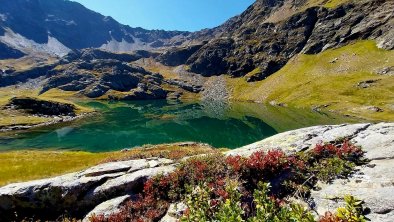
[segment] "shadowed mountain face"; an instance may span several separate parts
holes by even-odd
[[[17,50],[10,47],[5,44],[0,43],[0,59],[11,59],[23,57],[25,54]]]
[[[0,41],[6,44],[10,47],[25,51],[34,51],[38,48],[42,51],[46,51],[52,54],[64,55],[71,49],[94,48],[101,48],[113,51],[130,51],[136,49],[146,49],[160,47],[167,44],[172,45],[183,39],[187,32],[170,32],[158,30],[149,31],[141,28],[133,28],[121,24],[110,17],[106,17],[100,14],[87,9],[79,3],[63,0],[2,0],[0,6],[0,36],[3,36]],[[16,40],[25,44],[25,48],[21,48],[15,42]]]

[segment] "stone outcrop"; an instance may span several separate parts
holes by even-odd
[[[174,203],[170,205],[168,210],[166,214],[160,221],[161,222],[175,222],[179,221],[179,220],[183,214],[183,213],[187,208],[187,207],[184,203],[180,202],[178,203]]]
[[[49,76],[42,89],[41,94],[51,89],[56,88],[67,91],[76,91],[90,98],[98,98],[106,95],[106,98],[118,100],[160,99],[166,99],[167,93],[161,86],[163,78],[160,74],[150,72],[140,67],[127,63],[140,57],[134,55],[113,53],[97,50],[83,50],[78,52],[72,52],[63,60],[59,66],[49,72]]]
[[[184,47],[176,48],[176,47],[168,49],[168,50],[158,56],[156,59],[163,64],[169,66],[178,66],[184,64],[185,64],[189,57],[193,54],[203,46],[202,44],[197,44],[199,45],[195,45]]]
[[[49,71],[53,69],[56,65],[50,64],[52,65],[40,65],[27,70],[14,71],[10,73],[6,73],[2,75],[0,75],[0,87],[4,87],[18,84],[19,83],[27,82],[29,79],[33,79],[45,76],[49,73]]]
[[[30,114],[50,116],[76,116],[75,112],[76,108],[73,104],[60,103],[60,102],[40,100],[38,99],[26,97],[27,98],[12,98],[7,106],[12,109],[21,110],[25,112]]]
[[[90,218],[94,216],[98,216],[103,215],[104,217],[108,217],[113,214],[119,213],[121,210],[122,205],[124,205],[127,201],[131,199],[131,195],[125,195],[123,196],[117,197],[113,199],[104,202],[95,207],[95,208],[86,215],[82,222],[90,222]]]
[[[348,138],[353,143],[362,147],[366,153],[365,155],[370,161],[367,165],[359,167],[354,175],[348,179],[341,179],[329,184],[319,184],[321,189],[312,192],[311,199],[313,204],[312,205],[320,215],[330,210],[335,210],[339,205],[343,205],[342,200],[345,195],[350,194],[365,201],[365,205],[370,211],[367,216],[371,221],[390,222],[394,220],[394,197],[392,194],[394,191],[394,175],[392,169],[394,165],[394,123],[382,123],[378,124],[362,124],[331,126],[319,126],[296,130],[279,134],[259,142],[228,152],[227,155],[239,155],[248,156],[256,151],[280,148],[289,153],[307,150],[313,147],[316,143],[323,142],[332,142],[341,138]]]
[[[47,220],[54,220],[60,215],[67,213],[78,218],[83,218],[89,213],[101,212],[104,209],[109,209],[109,203],[122,203],[120,196],[126,199],[125,195],[132,195],[141,191],[144,181],[150,177],[161,173],[165,174],[174,170],[173,161],[166,159],[146,159],[142,160],[135,160],[112,163],[107,163],[79,172],[53,178],[9,185],[4,187],[0,188],[0,214],[4,220],[12,220],[16,210],[21,218],[28,217],[35,215]],[[111,209],[116,210],[116,206],[112,206]]]

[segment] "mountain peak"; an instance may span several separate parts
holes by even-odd
[[[51,54],[54,53],[47,46],[51,39],[56,39],[62,46],[61,48],[75,49],[90,48],[102,48],[107,50],[120,52],[141,49],[150,49],[172,44],[178,42],[171,39],[175,36],[186,36],[188,32],[180,32],[152,31],[139,28],[133,28],[119,23],[110,16],[104,16],[96,12],[90,10],[78,3],[66,0],[15,0],[11,1],[6,1],[0,5],[0,36],[9,35],[20,35],[26,45],[22,48],[12,41],[8,39],[0,40],[1,42],[9,47],[19,50],[26,54],[30,54],[38,47]],[[184,37],[180,37],[177,41],[183,41]],[[59,51],[53,54],[59,55],[63,53]],[[161,42],[159,45],[157,41]]]

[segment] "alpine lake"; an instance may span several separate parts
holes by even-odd
[[[45,127],[33,128],[29,130],[4,133],[0,134],[0,151],[5,151],[26,149],[69,150],[78,150],[94,152],[112,151],[136,147],[148,144],[157,144],[192,141],[206,143],[218,148],[237,148],[289,130],[316,125],[360,122],[359,120],[328,113],[322,113],[304,109],[294,109],[254,103],[227,102],[177,102],[162,100],[155,101],[111,102],[96,101],[79,103],[93,108],[98,112],[93,115],[71,122],[57,124]]]

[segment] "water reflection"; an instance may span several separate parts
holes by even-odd
[[[70,149],[77,149],[91,151],[104,151],[115,150],[148,144],[155,144],[186,141],[194,141],[208,143],[216,147],[236,148],[251,143],[287,130],[320,124],[333,124],[345,122],[354,122],[355,120],[329,115],[324,115],[309,111],[275,107],[249,103],[233,103],[229,104],[224,102],[178,103],[163,101],[142,101],[138,102],[91,102],[83,104],[98,110],[102,114],[71,123],[64,123],[59,125],[31,130],[10,137],[0,136],[0,150],[32,148],[43,149],[49,148]]]

